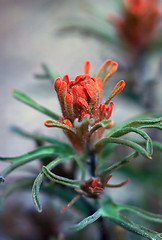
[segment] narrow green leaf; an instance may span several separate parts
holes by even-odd
[[[104,199],[101,204],[101,210],[102,216],[107,217],[112,221],[115,223],[116,223],[122,227],[137,234],[147,238],[151,240],[161,240],[160,233],[158,233],[150,229],[148,229],[140,225],[136,224],[132,221],[128,219],[120,213],[120,205],[117,204],[113,202],[112,201],[111,199],[107,198],[108,199]]]
[[[152,141],[150,137],[149,138],[148,134],[141,130],[137,128],[133,127],[127,127],[123,128],[117,131],[110,136],[113,137],[120,137],[131,132],[134,132],[142,136],[146,141],[146,149],[149,155],[152,155],[153,151],[152,145]]]
[[[59,74],[54,71],[46,64],[42,64],[42,67],[45,73],[43,74],[35,74],[35,77],[39,79],[49,79],[53,84],[56,78],[57,79],[59,76]]]
[[[80,230],[84,228],[88,225],[94,222],[100,218],[102,214],[102,212],[100,209],[97,211],[92,215],[86,218],[79,223],[75,225],[74,225],[70,228],[75,231],[76,231]]]
[[[41,172],[37,177],[34,182],[32,189],[32,195],[33,201],[38,211],[39,212],[43,211],[42,210],[42,207],[39,200],[39,194],[40,186],[43,180],[44,174]]]
[[[43,113],[48,116],[49,116],[56,120],[59,120],[59,116],[50,110],[42,106],[37,103],[24,93],[19,90],[15,89],[13,89],[12,92],[14,97],[22,102],[23,102],[28,105],[37,110]]]
[[[94,146],[93,150],[96,151],[100,150],[105,145],[111,143],[121,144],[129,147],[132,148],[138,152],[145,157],[149,159],[151,159],[151,157],[145,149],[136,143],[132,141],[124,139],[121,139],[109,137],[110,138],[104,138],[98,141]]]
[[[114,126],[106,135],[106,137],[112,136],[115,132],[126,127],[144,128],[157,128],[161,130],[162,128],[162,117],[161,119],[162,113],[157,113],[151,114],[151,113],[149,114],[141,115],[136,117],[136,119],[133,119],[120,124],[118,126]],[[156,117],[158,118],[155,118]]]
[[[61,29],[64,30],[72,29],[76,29],[83,32],[88,32],[93,35],[100,38],[100,39],[105,41],[111,44],[112,43],[113,45],[115,42],[117,47],[118,46],[120,45],[116,44],[118,43],[118,39],[116,38],[115,33],[111,33],[113,32],[113,28],[111,28],[111,31],[106,30],[109,29],[109,24],[105,25],[107,26],[102,27],[102,25],[97,26],[94,22],[88,22],[84,19],[71,19],[63,23],[62,24]]]
[[[48,79],[48,75],[44,74],[35,74],[35,76],[34,74],[35,78],[42,79]]]
[[[138,158],[139,153],[137,152],[135,152],[131,154],[127,156],[127,157],[120,161],[114,164],[102,171],[102,176],[105,175],[109,174],[115,170],[119,169],[120,168],[124,165],[128,163],[132,160],[136,158],[137,156]],[[98,176],[98,173],[97,174]]]
[[[62,128],[62,129],[70,132],[74,134],[75,134],[74,130],[65,124],[63,124],[59,122],[51,120],[47,120],[45,123],[45,126],[50,127],[55,127]]]
[[[142,209],[132,206],[130,206],[118,204],[119,208],[119,211],[126,211],[124,210],[132,212],[150,221],[162,223],[162,215],[151,213]]]
[[[38,211],[40,212],[42,211],[42,207],[39,200],[39,190],[42,182],[45,175],[42,171],[40,173],[35,180],[32,188],[32,194],[33,200],[35,204]],[[74,155],[69,156],[59,157],[58,158],[48,164],[46,167],[50,170],[57,166],[59,164],[69,159],[75,158],[74,157]]]
[[[36,159],[41,158],[48,156],[52,156],[63,155],[63,151],[61,152],[59,152],[57,147],[51,146],[45,146],[38,148],[35,150],[19,156],[15,157],[0,157],[0,161],[10,161],[12,164],[4,169],[1,174],[4,177],[17,168],[31,161]],[[65,155],[67,156],[66,153]]]
[[[58,183],[74,188],[78,188],[80,184],[80,181],[76,180],[72,180],[64,177],[59,176],[51,172],[48,168],[48,167],[43,166],[42,169],[43,173],[51,180]]]
[[[69,154],[75,153],[74,152],[74,151],[73,147],[68,144],[58,140],[49,136],[42,135],[38,134],[30,133],[26,131],[24,131],[24,130],[17,127],[12,127],[12,129],[11,130],[22,136],[32,139],[36,141],[42,141],[50,143],[59,147],[60,147],[60,151],[58,152],[62,152],[61,151],[65,153],[65,152]]]
[[[59,74],[55,72],[46,64],[42,64],[42,67],[44,71],[48,77],[52,82],[52,84],[55,80],[56,79],[59,77]]]
[[[158,119],[154,119],[138,120],[132,121],[124,125],[126,126],[123,127],[129,127],[144,128],[158,128],[162,130],[162,118],[156,118]]]
[[[109,219],[115,223],[116,223],[122,227],[136,234],[144,237],[151,240],[161,240],[162,238],[161,239],[160,235],[162,236],[161,234],[157,232],[142,226],[134,223],[135,222],[131,221],[124,216],[121,215],[117,217],[108,217]]]
[[[100,127],[106,128],[109,123],[112,123],[112,120],[104,120],[94,125],[92,129],[90,130],[90,134],[91,134],[97,130],[97,129],[102,128]]]
[[[154,148],[160,151],[162,151],[162,143],[157,141],[152,141],[153,147]],[[133,139],[135,142],[139,144],[144,146],[145,145],[145,141],[137,139]]]

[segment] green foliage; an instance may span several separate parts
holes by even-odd
[[[70,132],[74,134],[75,134],[74,130],[68,126],[59,122],[50,120],[46,121],[45,125],[49,127],[55,127],[62,128],[62,129]]]
[[[80,183],[81,182],[77,180],[73,180],[59,176],[55,174],[50,171],[48,165],[47,167],[43,166],[42,168],[42,172],[52,181],[65,185],[70,187],[75,188],[79,187]]]
[[[126,206],[115,203],[109,198],[105,198],[101,204],[102,214],[103,217],[107,217],[113,222],[118,224],[126,229],[144,237],[148,238],[147,239],[155,240],[160,240],[161,238],[161,233],[156,232],[152,230],[146,228],[140,225],[136,224],[125,216],[121,214],[121,211],[125,210],[130,211],[132,211],[138,215],[139,215],[142,217],[151,221],[162,222],[162,216],[157,215],[149,213],[145,211],[141,210],[137,208]]]
[[[53,81],[59,77],[59,74],[55,72],[46,64],[42,64],[42,67],[44,71],[44,74],[36,74],[35,77],[39,79],[47,79],[51,80],[52,84],[55,82]]]
[[[45,175],[43,171],[41,171],[35,180],[33,185],[32,192],[33,200],[36,206],[38,211],[41,212],[42,210],[42,209],[39,199],[39,192],[40,186],[42,182]],[[49,163],[46,167],[46,169],[50,170],[57,166],[58,164],[62,163],[68,159],[75,157],[72,155],[73,156],[68,156],[56,158],[55,160]],[[57,181],[58,182],[59,182],[58,178]],[[64,180],[65,182],[65,179]],[[62,181],[61,182],[62,184]]]
[[[55,158],[55,156],[61,155],[66,157],[70,153],[64,152],[63,153],[62,148],[55,146],[46,146],[38,148],[35,150],[22,155],[15,157],[10,157],[4,158],[6,157],[0,157],[0,161],[8,161],[12,163],[11,165],[10,165],[2,171],[1,175],[4,177],[17,168],[23,165],[36,159],[46,157],[51,156]]]
[[[12,93],[14,97],[20,101],[25,103],[26,104],[39,111],[43,113],[48,116],[52,117],[54,119],[58,120],[59,118],[59,116],[48,109],[42,106],[37,103],[32,99],[24,93],[16,89],[15,89],[11,91],[13,92]]]
[[[77,231],[82,229],[88,225],[93,223],[97,220],[102,216],[102,212],[100,209],[98,210],[92,215],[86,218],[79,223],[75,225],[72,226],[72,230],[73,230]]]
[[[103,146],[107,144],[114,143],[124,145],[129,147],[135,150],[145,157],[149,159],[151,159],[150,152],[151,151],[150,148],[148,153],[143,147],[142,147],[138,144],[130,140],[122,139],[115,138],[111,137],[107,138],[104,138],[100,140],[96,143],[94,147],[95,151],[99,151]]]
[[[156,240],[154,239],[160,240],[161,238],[161,233],[156,232],[152,230],[146,228],[140,225],[136,224],[121,213],[121,211],[128,211],[133,212],[138,215],[150,221],[157,222],[162,222],[162,216],[154,214],[148,212],[134,207],[123,205],[118,204],[113,202],[110,198],[106,197],[101,201],[101,209],[97,210],[94,214],[86,218],[79,223],[73,226],[73,229],[77,231],[83,229],[83,228],[99,219],[100,217],[104,217],[108,218],[115,223],[116,223],[128,230],[147,238],[147,239]]]
[[[91,134],[101,127],[105,128],[106,129],[108,125],[108,124],[112,122],[111,120],[104,120],[100,122],[96,124],[95,124],[94,128],[93,126],[90,132],[90,134]]]
[[[120,168],[124,165],[128,163],[140,155],[139,154],[138,152],[134,152],[122,160],[117,162],[118,163],[115,163],[109,167],[107,168],[104,167],[103,169],[99,171],[99,169],[96,170],[98,170],[96,174],[98,175],[102,174],[102,176],[109,174],[116,170]]]

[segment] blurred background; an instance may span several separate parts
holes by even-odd
[[[47,117],[21,103],[12,97],[11,91],[14,87],[26,93],[36,101],[59,114],[60,111],[56,95],[51,82],[47,80],[35,79],[35,74],[43,72],[40,64],[45,63],[62,76],[68,73],[72,79],[78,74],[82,73],[82,67],[85,60],[89,59],[92,63],[92,70],[94,73],[106,59],[112,58],[113,60],[122,62],[122,58],[114,47],[105,41],[101,41],[87,32],[83,33],[76,30],[72,31],[67,31],[60,30],[62,25],[70,18],[78,16],[87,17],[82,1],[76,0],[1,0],[0,3],[0,99],[0,123],[1,127],[0,134],[0,156],[16,156],[35,149],[35,145],[31,140],[23,138],[11,131],[11,126],[18,126],[26,130],[53,136],[58,139],[65,139],[61,130],[51,129],[45,128],[43,124]],[[10,215],[15,216],[20,211],[16,203],[14,207],[14,202],[23,203],[26,207],[31,209],[33,205],[30,193],[19,198],[18,200],[16,195],[8,199],[11,208],[2,213],[0,219],[0,239],[6,240],[13,239],[26,239],[49,239],[46,234],[44,237],[37,235],[33,238],[27,232],[32,229],[28,221],[24,230],[20,222],[8,221]],[[117,123],[142,113],[146,111],[143,106],[131,99],[121,98],[120,96],[115,99],[115,106],[112,118]],[[162,110],[162,80],[156,83],[156,110]],[[100,6],[107,10],[107,14],[114,11],[113,1],[100,0]],[[123,73],[117,72],[111,79],[110,87],[113,87],[117,81],[124,78]],[[25,167],[23,170],[16,171],[16,176],[26,174]],[[48,218],[48,213],[44,220],[46,221],[35,227],[44,226]],[[21,232],[19,236],[19,226],[22,232],[26,232],[25,237]],[[119,236],[122,236],[122,230],[118,228]],[[7,165],[0,163],[1,170]],[[32,167],[37,168],[37,163],[32,163]],[[64,239],[59,234],[58,239]],[[24,197],[28,201],[24,204]],[[94,4],[99,1],[93,1]],[[10,233],[10,229],[14,234]],[[35,219],[39,218],[36,215]],[[159,77],[161,73],[159,70]],[[121,237],[116,239],[122,239]],[[56,238],[50,238],[51,240]]]

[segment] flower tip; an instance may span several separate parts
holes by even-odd
[[[91,63],[88,59],[87,61],[85,61],[83,68],[84,75],[85,74],[90,74],[91,70]]]
[[[51,123],[50,125],[51,120],[46,120],[44,123],[45,126],[47,127],[51,127]]]
[[[58,78],[55,80],[54,87],[56,92],[58,93],[60,86],[62,82],[60,78]]]
[[[120,82],[124,89],[125,85],[125,82],[126,81],[122,80]]]
[[[103,83],[104,86],[107,81],[114,73],[117,69],[118,67],[118,63],[114,61],[113,61],[110,59],[107,60],[103,63],[99,69],[97,74],[97,78],[100,77],[102,79]]]
[[[72,125],[70,120],[68,119],[64,119],[63,124],[67,125],[68,127],[72,128]]]
[[[110,101],[110,106],[111,108],[114,107],[114,102],[112,101]]]
[[[66,82],[68,85],[70,81],[69,75],[67,73],[65,76],[64,74],[63,81]]]
[[[112,122],[108,123],[106,127],[105,128],[105,129],[109,129],[110,128],[114,125],[114,121],[110,121]]]

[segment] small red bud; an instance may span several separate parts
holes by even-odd
[[[83,68],[83,72],[86,74],[90,74],[91,70],[91,62],[88,60],[87,60],[84,65]]]

